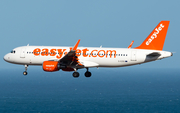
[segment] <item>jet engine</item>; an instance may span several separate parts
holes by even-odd
[[[60,70],[58,68],[58,62],[56,61],[44,61],[43,64],[43,70],[46,71],[50,71],[51,72]]]
[[[55,71],[59,71],[60,69],[64,69],[68,68],[64,65],[62,65],[57,61],[44,61],[43,64],[43,70],[46,71],[51,72]]]

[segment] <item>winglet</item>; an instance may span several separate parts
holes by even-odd
[[[165,40],[167,31],[168,30],[169,22],[171,21],[161,21],[154,29],[150,34],[139,47],[134,48],[137,49],[142,49],[157,50],[162,50],[164,45]]]
[[[134,42],[135,41],[132,41],[128,48],[129,50],[131,48]]]
[[[72,50],[76,50],[79,44],[80,40],[80,38],[75,45]]]

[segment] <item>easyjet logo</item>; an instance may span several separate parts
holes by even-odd
[[[146,40],[146,45],[149,45],[156,37],[157,39],[157,36],[159,33],[164,27],[163,23],[162,25],[161,23],[160,25],[157,29],[156,27],[154,32],[148,40],[147,42]]]
[[[46,65],[46,67],[54,67],[54,65]]]
[[[84,49],[77,49],[76,52],[76,56],[91,57],[98,57],[103,58],[103,57],[107,58],[108,57],[112,58],[113,55],[115,59],[116,57],[116,50],[96,50],[96,49],[89,51],[90,50],[86,48]],[[38,55],[45,56],[56,56],[57,60],[58,59],[62,58],[62,56],[67,54],[67,52],[68,54],[67,49],[51,49],[43,48],[45,49],[36,48],[35,50],[34,48],[33,54],[36,56],[40,56]],[[69,48],[69,52],[71,49],[73,48]]]

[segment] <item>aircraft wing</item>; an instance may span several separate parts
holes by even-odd
[[[80,41],[79,39],[78,41],[75,45],[64,57],[59,60],[59,63],[67,66],[68,67],[83,67],[83,66],[79,61],[78,57],[76,55],[76,51]]]
[[[82,63],[84,67],[98,67],[100,65],[96,63],[95,62],[87,61],[81,61],[81,63]]]

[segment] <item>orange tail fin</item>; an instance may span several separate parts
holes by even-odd
[[[165,41],[166,35],[168,29],[169,23],[171,21],[161,21],[150,34],[139,47],[134,48],[137,49],[143,49],[158,50],[163,50],[163,46]]]

